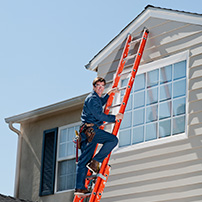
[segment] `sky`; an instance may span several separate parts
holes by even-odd
[[[85,69],[85,65],[127,25],[139,14],[141,13],[148,4],[159,7],[197,13],[202,14],[202,0],[143,0],[139,1],[135,0],[101,0],[103,1],[90,0],[0,0],[0,93],[1,97],[0,102],[0,158],[1,162],[0,167],[0,194],[13,196],[14,192],[15,170],[16,164],[17,142],[18,138],[16,133],[12,132],[8,127],[4,119],[16,115],[78,96],[82,95],[91,91],[92,87],[92,80],[96,77],[96,73]],[[14,126],[19,129],[19,124]]]

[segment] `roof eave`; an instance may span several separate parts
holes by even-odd
[[[70,99],[60,102],[50,105],[27,112],[17,115],[11,117],[5,118],[5,122],[8,123],[21,123],[25,121],[27,121],[38,118],[42,116],[47,115],[49,114],[58,112],[65,109],[71,109],[71,108],[79,105],[83,103],[85,99],[88,94],[86,94]]]

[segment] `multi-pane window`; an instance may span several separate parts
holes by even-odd
[[[71,125],[59,128],[58,143],[57,162],[57,186],[56,191],[60,191],[72,189],[75,187],[76,167],[75,160],[75,156],[76,152],[75,145],[73,142],[73,140],[75,136],[75,130],[79,131],[79,124],[74,124],[76,125]]]
[[[186,60],[182,61],[158,68],[136,75],[135,81],[126,109],[125,113],[124,118],[121,124],[119,136],[119,147],[121,147],[136,144],[153,140],[163,138],[170,136],[174,136],[185,132],[186,112],[186,85],[187,81],[186,70]],[[128,81],[128,78],[122,80],[121,85],[122,87],[127,85]],[[121,94],[121,100],[123,99],[124,93],[123,91]]]

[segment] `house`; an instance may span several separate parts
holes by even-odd
[[[149,35],[144,52],[119,133],[119,144],[112,154],[110,161],[112,168],[102,199],[103,202],[116,201],[122,202],[129,201],[147,201],[151,202],[164,201],[169,202],[180,201],[202,201],[202,113],[201,109],[202,103],[202,14],[193,13],[156,7],[149,5],[133,20],[92,59],[86,66],[87,70],[96,71],[98,76],[104,77],[107,81],[107,91],[111,86],[128,33],[131,33],[134,38],[139,37],[145,27],[149,30]],[[72,201],[75,177],[75,152],[72,140],[75,131],[80,126],[80,114],[86,95],[82,95],[68,100],[5,119],[11,129],[17,133],[19,137],[15,187],[15,197],[26,198],[35,201],[49,202],[56,201]],[[120,84],[121,87],[127,84],[128,77],[127,73],[132,66],[131,59],[126,64]],[[13,127],[13,123],[20,123],[21,127],[20,132]],[[123,95],[121,94],[114,99],[119,103]],[[134,54],[136,47],[129,54]],[[108,130],[112,129],[109,125]]]

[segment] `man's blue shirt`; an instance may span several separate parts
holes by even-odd
[[[81,121],[84,123],[93,123],[100,126],[101,125],[103,124],[103,121],[108,122],[115,122],[115,115],[107,115],[103,113],[103,107],[106,103],[109,97],[109,96],[107,93],[105,96],[101,97],[99,97],[97,93],[94,90],[93,92],[89,94],[85,100],[82,113],[81,116]]]

